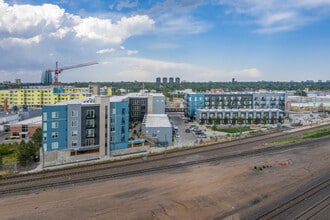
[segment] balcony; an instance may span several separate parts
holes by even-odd
[[[94,134],[86,134],[86,138],[95,138],[97,136]]]
[[[96,128],[96,125],[94,124],[87,124],[86,127],[88,129]]]
[[[95,119],[96,117],[96,115],[94,114],[87,114],[86,117],[86,119]]]

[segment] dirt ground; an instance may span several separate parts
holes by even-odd
[[[35,193],[0,198],[0,219],[136,219],[223,219],[226,215],[228,219],[240,219],[245,217],[247,208],[256,210],[289,192],[292,192],[312,179],[329,173],[330,161],[330,143],[325,146],[312,149],[289,150],[279,153],[273,153],[267,156],[254,156],[211,163],[141,176],[106,181],[82,185],[74,185],[58,189],[51,189]],[[255,170],[254,166],[259,167],[266,166],[263,170]]]

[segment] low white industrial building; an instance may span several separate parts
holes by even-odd
[[[144,135],[154,142],[155,145],[158,146],[164,147],[171,146],[173,145],[172,136],[173,135],[172,130],[173,132],[172,126],[167,115],[165,114],[148,114],[144,116],[144,117],[141,128],[142,132],[143,136]]]

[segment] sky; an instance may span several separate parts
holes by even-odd
[[[55,69],[56,60],[63,67],[95,61],[99,64],[63,71],[58,78],[62,82],[109,82],[134,81],[155,82],[156,77],[179,77],[183,80],[191,82],[226,82],[234,78],[238,81],[281,81],[330,80],[330,0],[162,0],[158,1],[148,0],[115,0],[111,1],[91,0],[70,1],[66,0],[0,0],[0,81],[20,79],[24,82],[40,82],[42,70]]]

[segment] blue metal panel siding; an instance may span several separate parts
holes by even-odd
[[[60,150],[67,149],[68,145],[67,144],[67,108],[66,104],[65,106],[55,105],[57,106],[45,106],[42,108],[43,116],[43,147],[47,145],[46,149],[44,148],[45,152],[46,151]],[[56,118],[52,118],[52,112],[56,112],[58,113],[58,117]],[[53,122],[57,122],[58,126],[57,128],[52,128],[52,124]],[[58,143],[58,147],[56,148],[52,148],[52,143]],[[53,136],[53,132],[57,132],[57,136]],[[46,113],[48,118],[44,118],[44,113]],[[45,131],[45,124],[47,127],[47,131]],[[46,139],[45,137],[46,134]]]
[[[114,122],[110,123],[110,137],[114,137],[115,137],[115,141],[111,141],[111,138],[110,139],[110,150],[114,150],[123,149],[128,147],[128,133],[129,115],[128,101],[123,101],[121,102],[111,102],[110,105],[110,121],[112,121],[111,118],[116,120]]]
[[[204,109],[205,107],[205,95],[203,94],[187,94],[185,98],[186,98],[187,108],[187,112],[189,117],[194,117],[196,109]]]

